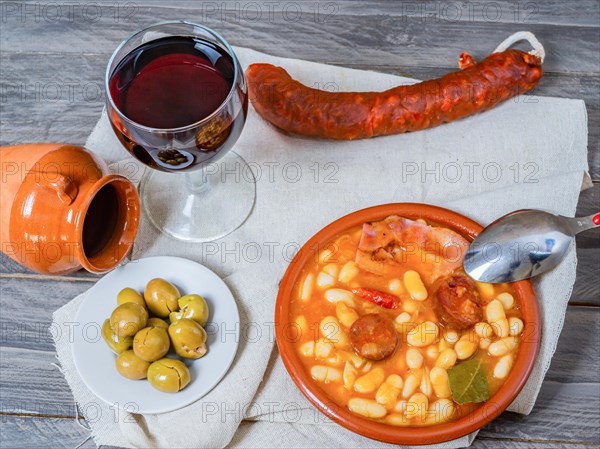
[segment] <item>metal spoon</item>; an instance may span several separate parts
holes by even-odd
[[[530,278],[553,268],[559,264],[564,257],[574,236],[583,231],[600,226],[600,213],[586,217],[566,217],[539,210],[517,210],[500,218],[485,228],[471,244],[465,256],[464,267],[467,274],[477,281],[493,283],[511,282]]]

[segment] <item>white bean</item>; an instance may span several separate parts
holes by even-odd
[[[380,367],[374,367],[371,371],[364,375],[355,380],[353,387],[353,389],[359,393],[369,393],[376,390],[383,382],[385,377],[384,370]]]
[[[498,295],[497,298],[502,304],[504,309],[507,310],[511,309],[514,305],[514,299],[513,295],[507,292],[503,292]]]
[[[412,426],[411,421],[405,416],[404,411],[401,413],[392,413],[386,416],[385,419],[386,424],[400,427],[405,426]],[[402,402],[406,405],[406,400]]]
[[[517,337],[506,337],[491,343],[488,349],[489,354],[496,357],[500,357],[512,351],[517,345],[518,341]]]
[[[400,393],[400,389],[384,381],[380,386],[377,391],[375,397],[377,402],[383,405],[388,409],[392,409],[396,403]]]
[[[320,253],[319,258],[319,262],[322,264],[328,263],[332,260],[330,260],[333,254],[333,251],[329,249],[325,249]]]
[[[405,399],[401,399],[397,401],[393,409],[393,411],[400,413],[404,415],[406,411],[406,406],[407,402]]]
[[[523,331],[524,325],[522,320],[517,317],[510,317],[508,321],[510,335],[515,336],[519,336]]]
[[[304,283],[303,281],[301,290],[300,294],[300,297],[301,301],[305,302],[309,300],[311,298],[314,286],[314,275],[310,272],[305,278]]]
[[[343,283],[348,283],[352,281],[356,276],[360,272],[354,261],[348,261],[341,269],[337,280]]]
[[[405,290],[401,280],[396,278],[390,281],[388,285],[388,288],[390,292],[398,296],[399,296],[405,292]]]
[[[486,319],[491,326],[494,331],[496,335],[502,338],[508,336],[508,321],[506,318],[505,312],[501,302],[496,299],[487,304],[485,311]]]
[[[453,330],[450,330],[446,332],[444,336],[444,340],[452,345],[456,343],[459,339],[458,333],[457,332]]]
[[[362,368],[365,364],[366,360],[352,351],[340,351],[346,359],[348,361],[356,368],[358,369]]]
[[[337,276],[338,272],[338,265],[334,263],[332,263],[323,267],[323,272],[335,278]]]
[[[461,338],[455,345],[454,349],[459,360],[464,360],[470,358],[474,354],[478,347],[478,342],[472,340],[467,336]]]
[[[387,413],[386,408],[382,405],[372,400],[364,398],[351,398],[348,402],[348,407],[351,412],[358,414],[362,416],[375,419],[379,418],[383,418]]]
[[[315,345],[315,341],[308,341],[302,344],[301,344],[299,349],[301,354],[306,357],[310,357],[314,356]]]
[[[500,379],[504,379],[509,373],[512,367],[513,362],[513,358],[511,353],[500,358],[496,364],[493,371],[493,377]]]
[[[415,313],[418,309],[420,304],[420,302],[408,298],[404,298],[402,301],[402,307],[403,311],[411,314]]]
[[[319,288],[327,288],[332,286],[336,283],[334,277],[324,272],[320,272],[317,277],[317,284]]]
[[[403,385],[403,380],[401,376],[397,374],[392,374],[390,375],[389,375],[385,382],[399,389],[402,389]]]
[[[315,344],[315,357],[323,359],[330,357],[332,353],[334,348],[333,344],[329,341],[324,339],[325,338],[320,338]]]
[[[326,383],[337,382],[342,379],[342,374],[338,369],[320,365],[316,365],[311,368],[311,375],[313,379],[317,381]]]
[[[502,304],[499,300],[495,299],[488,303],[485,309],[486,320],[491,324],[495,322],[506,318],[504,310]]]
[[[409,348],[406,352],[406,360],[408,367],[412,369],[416,369],[420,368],[423,364],[423,356],[419,350],[415,348]]]
[[[327,361],[330,365],[335,366],[340,366],[346,361],[338,354],[334,354],[334,355],[327,358]]]
[[[432,392],[432,385],[430,379],[430,375],[429,368],[426,367],[422,376],[420,387],[421,392],[427,396],[431,396]]]
[[[428,411],[426,422],[435,424],[440,423],[447,421],[451,419],[454,413],[454,403],[450,399],[442,398],[437,400],[430,404]]]
[[[407,341],[411,346],[422,347],[427,346],[433,343],[437,340],[439,333],[439,328],[434,322],[430,321],[426,321],[413,328],[407,335]]]
[[[474,329],[477,335],[482,338],[490,338],[492,337],[494,333],[492,328],[488,323],[484,322],[479,322],[475,324]]]
[[[441,398],[447,398],[451,396],[451,392],[449,384],[448,374],[445,368],[438,367],[433,367],[430,372],[430,378],[433,389],[436,395]]]
[[[492,323],[491,326],[493,328],[494,332],[498,337],[503,338],[508,336],[510,331],[509,326],[509,321],[506,319],[502,319]]]
[[[413,299],[417,301],[423,301],[428,298],[428,293],[418,272],[413,270],[409,270],[404,273],[403,281],[404,279],[404,285],[411,297]]]
[[[326,290],[324,296],[327,301],[331,303],[343,302],[350,307],[354,307],[354,303],[353,296],[352,292],[344,289],[334,288]]]
[[[320,329],[323,336],[333,343],[334,347],[343,349],[349,347],[349,341],[348,337],[342,328],[339,322],[336,317],[330,316],[326,316],[321,320],[320,325]]]
[[[401,324],[409,322],[411,318],[411,316],[410,314],[406,312],[402,312],[395,318],[395,322],[399,324]]]
[[[351,363],[347,361],[344,368],[343,375],[343,379],[345,388],[349,390],[353,387],[355,381],[358,375],[356,368]]]
[[[407,376],[405,380],[402,392],[402,397],[407,398],[411,396],[416,390],[419,386],[421,381],[421,373],[417,374],[418,372],[410,371]]]
[[[352,325],[359,317],[357,313],[353,308],[349,307],[343,302],[338,302],[336,305],[336,315],[341,324],[348,328],[350,328]]]
[[[439,355],[439,350],[437,346],[435,345],[430,345],[426,350],[426,356],[430,359],[436,359]]]
[[[480,294],[484,299],[489,299],[494,297],[495,291],[493,284],[480,282],[476,282],[476,285]]]
[[[419,416],[426,418],[426,413],[428,409],[429,403],[428,397],[422,393],[415,393],[408,399],[406,407],[406,415],[408,419]]]
[[[440,353],[438,357],[435,362],[435,366],[443,368],[448,369],[455,365],[458,357],[456,352],[453,348],[448,348]]]

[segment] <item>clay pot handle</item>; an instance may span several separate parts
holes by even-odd
[[[62,203],[66,205],[70,205],[76,197],[78,193],[78,187],[70,178],[61,174],[57,174],[53,179],[49,179],[45,176],[42,176],[36,183],[42,187],[48,188],[56,192]]]

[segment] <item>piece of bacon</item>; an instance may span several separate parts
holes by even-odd
[[[464,256],[469,245],[468,241],[457,233],[447,228],[430,226],[424,223],[397,216],[391,216],[381,221],[364,224],[355,260],[356,264],[362,269],[378,275],[394,275],[405,266],[418,271],[424,281],[431,284],[440,277],[448,275],[458,268],[462,267]]]

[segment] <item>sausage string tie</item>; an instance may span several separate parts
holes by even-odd
[[[528,42],[534,49],[528,53],[539,58],[543,64],[545,56],[545,50],[542,44],[538,40],[533,33],[526,31],[520,31],[513,34],[506,39],[497,46],[493,53],[502,52],[506,50],[516,42],[524,40]]]

